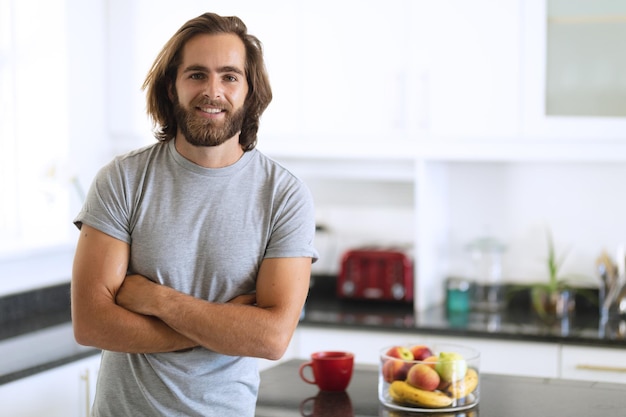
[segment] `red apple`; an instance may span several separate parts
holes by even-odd
[[[415,345],[410,347],[410,350],[413,355],[415,361],[416,360],[421,361],[430,356],[433,356],[433,353],[430,348],[425,345]]]
[[[408,371],[413,364],[410,362],[405,362],[404,360],[396,359],[388,359],[383,365],[382,371],[384,380],[389,383],[391,383],[396,380],[404,381],[407,377]]]
[[[413,355],[410,350],[406,347],[402,346],[394,346],[389,349],[386,353],[386,355],[390,357],[395,358],[401,359],[405,361],[411,361],[414,359]]]
[[[437,372],[431,366],[421,363],[414,365],[409,369],[406,380],[409,384],[417,388],[429,391],[434,391],[440,385],[440,378]]]
[[[439,359],[438,356],[432,355],[423,360],[422,362],[427,365],[435,369],[435,366]]]

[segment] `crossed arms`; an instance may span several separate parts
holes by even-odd
[[[242,295],[226,303],[214,303],[199,299],[151,281],[139,275],[126,275],[131,246],[83,224],[77,246],[72,275],[72,319],[75,337],[78,343],[108,350],[133,353],[166,352],[201,346],[223,354],[278,359],[283,355],[296,328],[309,286],[311,259],[306,257],[265,259],[261,264],[257,278],[256,295]]]

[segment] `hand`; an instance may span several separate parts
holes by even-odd
[[[228,303],[247,305],[256,305],[256,294],[254,293],[252,294],[243,294],[235,297],[228,301]]]
[[[155,291],[159,289],[159,285],[145,277],[140,275],[128,275],[125,278],[116,295],[116,302],[118,305],[136,313],[147,315],[151,315],[150,305],[155,299]]]

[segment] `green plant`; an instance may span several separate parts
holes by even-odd
[[[575,294],[580,294],[594,303],[598,303],[593,293],[585,289],[572,285],[574,281],[588,278],[580,274],[571,274],[563,275],[559,272],[569,252],[565,252],[558,257],[551,232],[548,229],[547,236],[548,255],[546,259],[546,263],[548,274],[548,278],[547,282],[537,282],[524,286],[518,286],[514,291],[524,289],[528,289],[530,294],[530,299],[533,310],[542,318],[547,318],[556,316],[567,313],[567,311],[558,311],[557,304],[565,302],[567,305],[559,307],[567,309],[573,306]]]

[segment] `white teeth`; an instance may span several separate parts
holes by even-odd
[[[201,110],[206,113],[215,114],[219,113],[223,110],[220,109],[212,108],[202,108]]]

